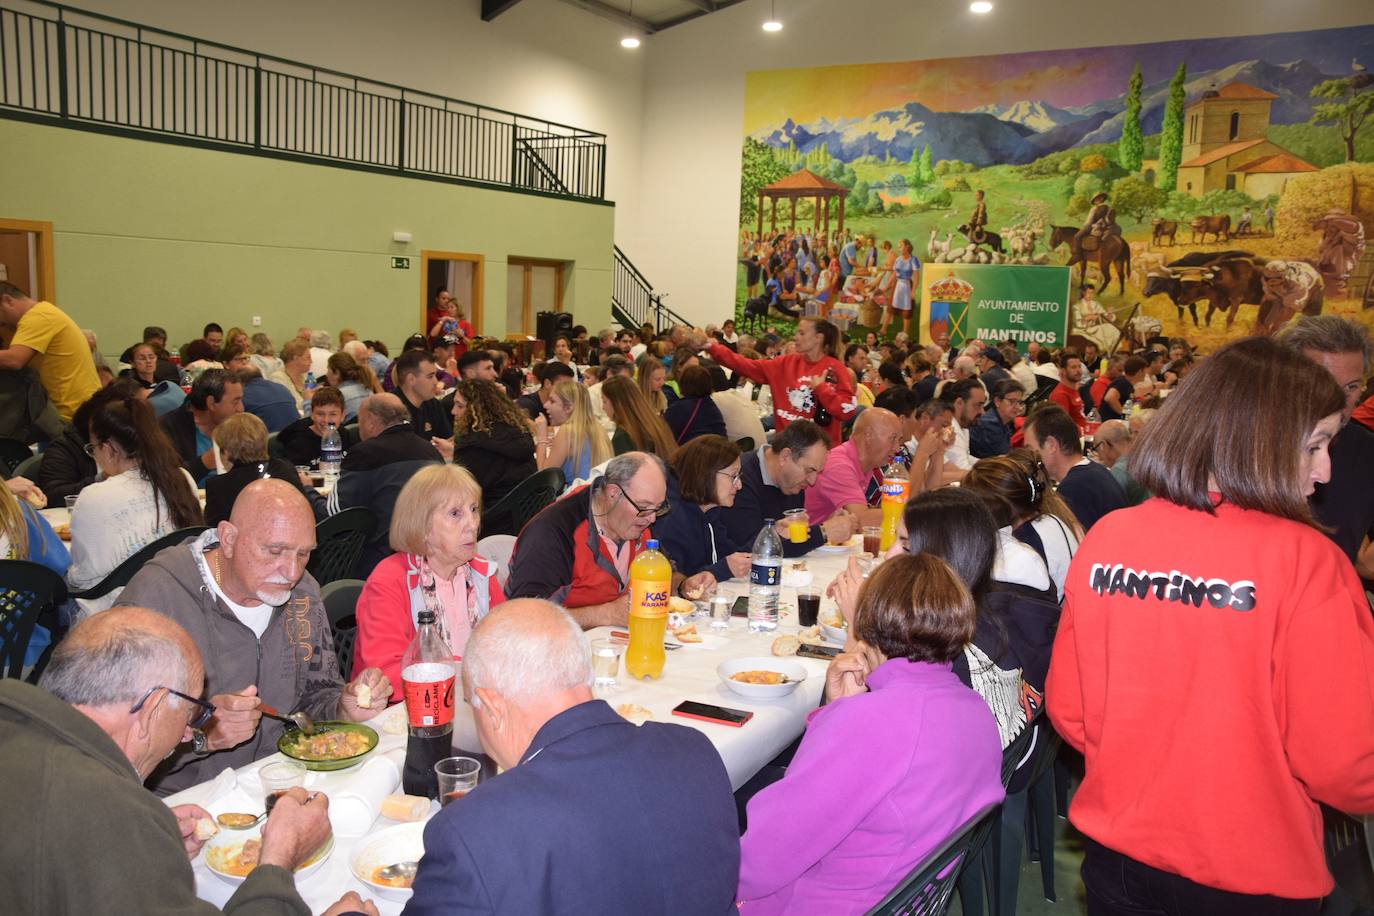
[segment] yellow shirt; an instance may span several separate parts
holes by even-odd
[[[36,304],[20,318],[12,344],[26,346],[37,352],[29,364],[36,372],[56,410],[64,421],[69,421],[74,411],[101,387],[89,345],[84,335],[73,320],[51,303],[43,301]]]

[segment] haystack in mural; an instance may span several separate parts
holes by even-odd
[[[741,305],[788,315],[832,312],[872,325],[891,305],[897,263],[909,246],[919,264],[1068,265],[1073,271],[1073,298],[1094,285],[1098,302],[1074,314],[1106,315],[1127,341],[1163,333],[1213,347],[1230,335],[1274,332],[1298,314],[1337,313],[1374,325],[1374,248],[1365,241],[1374,224],[1374,79],[1361,59],[1374,45],[1374,25],[1344,29],[988,57],[759,72],[747,76],[741,200]],[[1096,339],[1102,328],[1070,327],[1071,340]]]

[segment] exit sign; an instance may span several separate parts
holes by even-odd
[[[410,269],[410,259],[407,257],[391,257],[391,265],[392,269]]]

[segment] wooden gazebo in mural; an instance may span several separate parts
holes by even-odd
[[[764,199],[771,200],[770,224],[772,233],[777,231],[777,204],[779,199],[789,199],[791,203],[790,226],[795,231],[797,218],[797,199],[815,199],[814,228],[829,235],[831,200],[838,198],[837,230],[843,231],[845,198],[850,191],[841,185],[822,178],[807,169],[802,169],[759,190],[757,235],[762,236],[764,220]]]

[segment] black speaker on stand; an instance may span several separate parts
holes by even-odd
[[[568,312],[559,312],[541,311],[536,314],[536,335],[545,345],[545,359],[552,358],[554,341],[558,336],[567,336],[571,341],[571,331],[573,324],[573,316]]]

